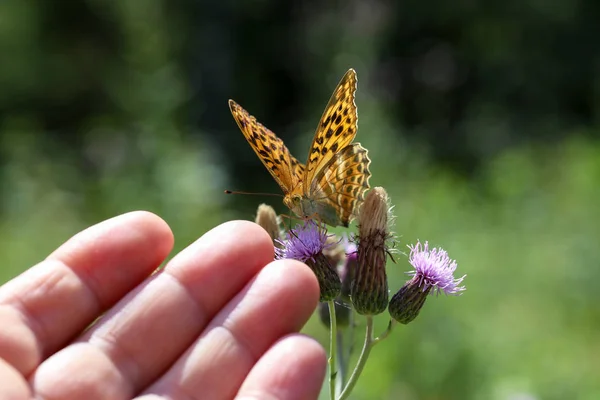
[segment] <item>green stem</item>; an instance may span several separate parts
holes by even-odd
[[[337,345],[338,351],[337,355],[338,359],[338,364],[336,393],[340,393],[345,386],[347,381],[348,375],[349,362],[353,352],[354,346],[354,334],[356,326],[354,321],[355,315],[351,309],[348,324],[348,329],[338,329],[338,340]],[[348,345],[344,344],[348,343]]]
[[[337,352],[336,340],[337,338],[337,326],[334,300],[329,300],[328,303],[330,322],[330,343],[329,350],[330,348],[329,365],[329,380],[330,396],[330,400],[335,400],[336,396],[336,386],[337,364],[336,356]]]
[[[392,331],[395,325],[396,325],[396,321],[394,319],[390,319],[390,321],[386,330],[378,337],[374,339],[373,340],[373,346],[383,340],[387,338]]]
[[[395,320],[391,319],[386,330],[378,338],[373,338],[373,316],[366,316],[366,328],[365,339],[362,350],[355,368],[344,389],[337,400],[342,400],[347,398],[352,391],[365,365],[371,350],[374,346],[389,336],[395,324]]]
[[[347,376],[348,365],[348,361],[347,357],[345,353],[345,347],[344,334],[343,330],[339,329],[337,333],[337,346],[338,368],[337,372],[336,393],[340,393],[345,384]]]
[[[349,336],[348,341],[349,345],[347,350],[346,361],[348,363],[354,352],[355,344],[355,333],[357,325],[355,322],[355,314],[353,310],[351,310],[349,321],[349,326],[350,330],[348,336]],[[348,365],[346,365],[346,372],[348,369]],[[346,373],[345,378],[347,378],[347,374]]]
[[[340,395],[338,400],[342,400],[347,398],[350,394],[354,387],[365,365],[373,345],[373,316],[366,316],[366,328],[365,339],[362,350],[356,365],[355,369],[350,377],[346,386]]]

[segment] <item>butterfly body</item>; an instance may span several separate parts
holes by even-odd
[[[281,139],[261,124],[245,110],[231,99],[229,103],[231,111],[242,132],[255,152],[284,192],[284,204],[297,215],[304,218],[314,217],[331,226],[348,226],[349,222],[354,218],[369,186],[368,180],[371,175],[368,168],[370,163],[366,150],[358,143],[352,143],[357,131],[357,114],[354,99],[356,87],[356,73],[351,68],[344,76],[336,88],[324,112],[315,134],[306,166],[293,157]]]
[[[337,210],[334,206],[316,201],[309,198],[298,195],[289,195],[284,198],[284,204],[293,212],[297,215],[305,217],[318,216],[319,220],[329,225],[334,226],[342,225],[347,226],[338,215]]]

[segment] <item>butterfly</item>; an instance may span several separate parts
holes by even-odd
[[[355,95],[357,84],[357,75],[353,69],[349,69],[336,87],[325,109],[317,128],[305,166],[292,155],[281,139],[259,122],[233,100],[229,100],[230,110],[241,131],[257,155],[284,192],[284,204],[299,217],[308,218],[316,217],[321,221],[332,226],[347,226],[355,218],[369,185],[368,181],[370,177],[368,151],[358,143],[352,143],[357,133],[357,110],[355,102]]]

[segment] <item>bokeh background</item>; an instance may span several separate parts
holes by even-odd
[[[594,0],[415,1],[357,0],[326,2],[158,0],[136,1],[84,0],[4,0],[0,2],[0,282],[4,282],[38,261],[77,231],[102,220],[130,210],[143,209],[157,213],[172,226],[180,250],[216,224],[234,218],[252,219],[258,203],[265,201],[285,212],[279,198],[223,195],[224,189],[281,193],[238,130],[226,102],[234,99],[284,139],[297,158],[304,159],[320,114],[339,79],[350,66],[358,70],[359,141],[371,151],[372,186],[385,186],[395,205],[400,250],[419,239],[444,248],[458,261],[460,274],[468,274],[464,296],[430,298],[418,319],[375,348],[353,397],[359,399],[600,399],[600,144],[600,3]],[[409,267],[404,256],[388,264],[392,292],[399,288]],[[326,330],[315,317],[305,330],[326,343]],[[382,331],[388,321],[382,315],[377,322]]]

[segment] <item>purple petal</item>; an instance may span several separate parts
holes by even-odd
[[[409,257],[409,262],[416,270],[409,273],[422,289],[424,291],[431,287],[433,292],[439,294],[442,290],[445,294],[456,295],[465,290],[465,286],[457,286],[462,282],[466,275],[462,276],[461,278],[455,279],[453,275],[457,267],[456,261],[450,259],[447,252],[441,248],[434,248],[430,250],[427,241],[424,245],[419,242],[413,246],[408,246],[411,250]]]
[[[313,258],[332,244],[326,244],[328,236],[326,230],[322,228],[311,219],[302,225],[298,225],[293,229],[288,232],[288,238],[283,241],[277,241],[284,247],[280,248],[276,248],[276,259],[295,259],[304,262]]]

